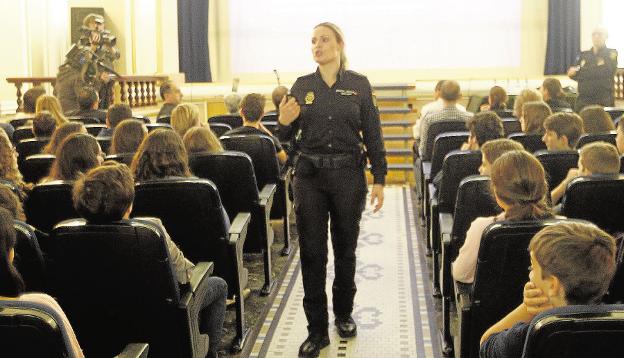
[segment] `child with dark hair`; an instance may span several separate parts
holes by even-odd
[[[252,93],[245,96],[240,103],[240,113],[243,119],[243,126],[230,130],[223,135],[227,136],[232,135],[264,135],[271,138],[275,147],[277,157],[281,165],[287,161],[287,155],[279,140],[276,138],[262,125],[261,120],[264,114],[265,99],[263,95],[255,93]]]
[[[478,150],[482,145],[488,141],[496,139],[504,138],[504,131],[502,121],[496,113],[492,111],[476,113],[473,117],[467,120],[466,125],[470,133],[468,141],[461,146],[461,150]]]
[[[53,134],[56,128],[56,120],[54,116],[48,111],[41,111],[36,114],[33,120],[33,126],[32,131],[35,138],[40,139],[50,138]]]
[[[129,153],[135,153],[148,132],[147,128],[144,122],[133,119],[125,119],[114,128],[110,150],[110,154]]]
[[[91,170],[74,183],[73,194],[73,201],[76,211],[84,218],[90,222],[101,223],[109,223],[129,219],[135,194],[133,177],[129,168],[124,164],[108,161],[101,166]],[[209,335],[209,357],[217,357],[225,313],[225,302],[227,294],[227,284],[222,278],[212,276],[206,279],[211,287],[206,296],[201,310],[199,314],[201,332]],[[179,284],[185,284],[189,282],[191,270],[195,267],[182,253],[163,228],[166,243],[173,271]],[[150,220],[162,225],[159,219],[145,219],[140,220]],[[173,135],[178,136],[172,131],[170,131]]]
[[[105,156],[95,138],[89,134],[75,133],[68,136],[57,150],[55,159],[50,170],[49,176],[41,180],[43,181],[62,180],[76,180],[79,175],[85,173],[90,169],[99,165],[103,162]]]
[[[593,305],[600,304],[602,298],[607,291],[616,269],[615,255],[616,251],[615,241],[610,235],[593,225],[577,223],[562,223],[544,228],[534,236],[529,245],[529,252],[531,263],[529,279],[524,288],[523,303],[486,331],[481,339],[480,357],[521,357],[530,322],[538,314],[553,308],[571,305]]]
[[[574,113],[555,113],[546,118],[544,122],[544,126],[545,132],[541,140],[546,144],[548,150],[551,151],[572,150],[576,145],[580,136],[584,133],[583,124],[581,117]]]

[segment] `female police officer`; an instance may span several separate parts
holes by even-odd
[[[319,64],[316,72],[297,79],[291,90],[292,96],[285,97],[280,104],[279,127],[278,134],[281,140],[295,139],[296,159],[293,184],[295,208],[301,253],[302,274],[305,294],[303,303],[308,322],[309,337],[300,346],[299,357],[316,357],[321,349],[329,344],[327,301],[325,290],[327,255],[327,228],[329,219],[334,258],[335,276],[332,288],[335,323],[341,338],[356,336],[356,325],[351,316],[356,288],[354,280],[356,259],[355,254],[361,216],[364,208],[367,188],[364,170],[367,156],[371,163],[374,183],[371,195],[371,204],[375,203],[374,212],[378,211],[383,205],[383,187],[387,168],[378,112],[373,99],[371,86],[366,77],[346,69],[343,34],[337,26],[331,23],[321,23],[314,28],[311,45],[314,60]]]

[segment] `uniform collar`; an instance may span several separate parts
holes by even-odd
[[[346,70],[341,66],[337,74],[336,81],[336,83],[340,82],[346,72]],[[315,74],[322,82],[322,77],[320,73],[320,69],[318,66],[315,72]]]

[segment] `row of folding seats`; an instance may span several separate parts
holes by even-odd
[[[280,173],[272,140],[268,137],[233,136],[221,138],[225,148],[240,150],[236,152],[226,152],[213,154],[203,153],[191,155],[190,166],[194,174],[204,179],[182,179],[160,180],[137,183],[133,215],[159,217],[173,239],[193,262],[209,260],[215,262],[215,273],[227,280],[230,288],[230,296],[236,296],[237,330],[237,344],[241,346],[245,337],[244,314],[242,292],[247,280],[242,263],[242,252],[258,252],[263,254],[265,283],[260,293],[268,296],[273,286],[273,276],[271,270],[271,246],[273,242],[273,231],[270,225],[270,218],[283,219],[285,238],[283,254],[289,254],[289,216],[292,206],[288,194],[290,172]],[[77,217],[71,202],[72,182],[56,182],[38,184],[34,187],[25,204],[25,211],[29,223],[43,232],[52,232],[53,227],[62,220]],[[223,207],[230,218],[235,218],[229,234],[215,228],[225,220]],[[121,156],[117,156],[117,160],[129,160]],[[50,210],[49,203],[54,203],[54,210]],[[240,215],[248,216],[241,222]],[[206,258],[207,251],[214,255]],[[44,253],[47,246],[43,243]]]
[[[489,178],[476,175],[480,164],[480,152],[455,151],[467,138],[468,132],[446,132],[442,129],[433,144],[432,163],[420,162],[424,180],[420,188],[423,199],[423,210],[427,225],[428,244],[433,255],[433,291],[435,295],[442,294],[443,315],[442,330],[446,350],[451,349],[452,343],[450,328],[450,308],[456,292],[450,270],[450,266],[463,242],[468,227],[476,217],[496,215],[500,210],[489,194]],[[579,178],[573,183],[562,206],[565,215],[571,218],[584,218],[611,232],[624,230],[616,221],[617,217],[614,213],[624,209],[624,180],[617,178],[595,180],[591,178]],[[491,308],[487,308],[474,314],[471,308],[479,307],[484,299],[477,294],[465,294],[457,304],[460,320],[459,339],[460,343],[459,352],[462,357],[477,357],[478,340],[485,329],[495,322],[517,305],[522,293],[520,284],[512,294],[514,299],[488,292],[487,287],[481,294],[494,296],[508,305],[497,311]],[[553,188],[565,177],[569,169],[577,166],[578,151],[562,152],[539,151],[535,154],[544,166],[548,175],[549,186]],[[527,261],[526,247],[533,233],[549,222],[541,222],[525,235],[526,243],[517,253]],[[520,271],[510,267],[508,275],[519,274],[517,278],[523,284],[526,280],[525,263],[517,265]],[[622,285],[614,280],[614,287],[610,290],[611,300],[624,299],[624,289],[615,286]],[[614,135],[610,133],[602,136],[586,136],[587,142],[598,140],[614,141]],[[435,188],[430,181],[441,171],[445,172]],[[484,250],[483,255],[498,255],[504,250]],[[505,223],[519,236],[522,229],[514,228],[517,223]],[[503,271],[486,269],[484,271],[500,275]],[[480,256],[479,261],[491,262],[492,258]],[[485,278],[483,282],[490,282],[493,278]],[[510,294],[511,290],[501,290],[506,294]],[[474,316],[478,322],[473,322]]]

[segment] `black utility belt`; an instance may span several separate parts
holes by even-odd
[[[315,168],[320,169],[329,169],[350,168],[354,168],[359,167],[362,162],[362,155],[346,154],[312,154],[300,153],[300,160],[305,160],[312,164]]]

